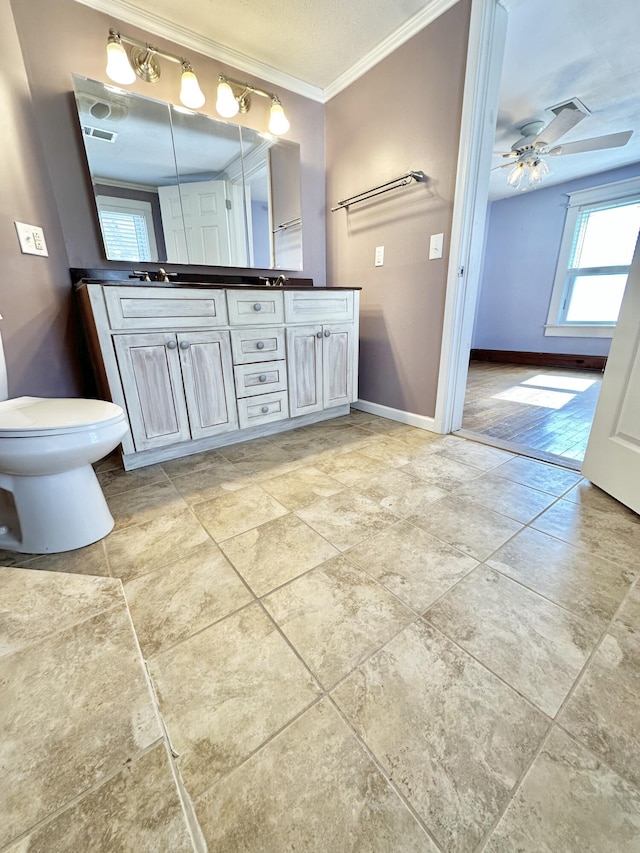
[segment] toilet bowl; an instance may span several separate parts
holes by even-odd
[[[0,389],[0,489],[4,490],[4,509],[0,510],[0,547],[23,553],[41,554],[67,551],[86,546],[106,536],[113,527],[114,522],[92,466],[116,447],[129,429],[123,409],[113,403],[86,399],[54,399],[23,397],[8,400],[3,397]]]

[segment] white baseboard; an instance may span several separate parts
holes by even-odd
[[[416,414],[359,399],[351,404],[352,408],[383,417],[405,424],[433,432],[438,432],[435,426],[435,418]]]

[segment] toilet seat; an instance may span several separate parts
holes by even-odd
[[[105,401],[79,398],[54,398],[20,397],[0,402],[0,437],[10,438],[55,435],[90,431],[124,419],[124,411],[114,403]]]

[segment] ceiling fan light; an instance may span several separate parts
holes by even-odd
[[[216,110],[218,114],[226,118],[231,118],[238,114],[239,110],[239,103],[235,96],[229,83],[222,79],[218,83],[217,91]]]
[[[521,183],[524,176],[524,163],[520,162],[517,162],[514,167],[509,174],[507,178],[507,184],[511,187],[518,189]]]
[[[112,31],[110,33],[107,45],[107,60],[106,73],[109,78],[115,82],[124,85],[128,85],[134,83],[136,79],[136,74],[130,62],[125,49],[121,42],[119,35]]]
[[[538,186],[546,176],[550,174],[550,170],[545,161],[538,158],[531,163],[528,169],[528,186],[531,188]]]

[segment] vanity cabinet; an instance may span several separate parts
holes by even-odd
[[[216,331],[192,331],[178,333],[166,332],[113,335],[113,343],[120,373],[135,451],[147,450],[194,439],[217,435],[238,428],[238,420],[236,410],[229,333]]]
[[[357,342],[353,323],[345,324],[319,324],[307,326],[294,326],[287,328],[287,343],[290,389],[290,411],[292,417],[321,411],[338,406],[346,405],[355,400],[357,378],[354,371],[357,360]]]
[[[125,408],[132,432],[123,439],[123,459],[126,470],[346,414],[357,397],[358,325],[358,289],[285,289],[130,285],[87,282],[80,285],[78,294],[101,394]]]

